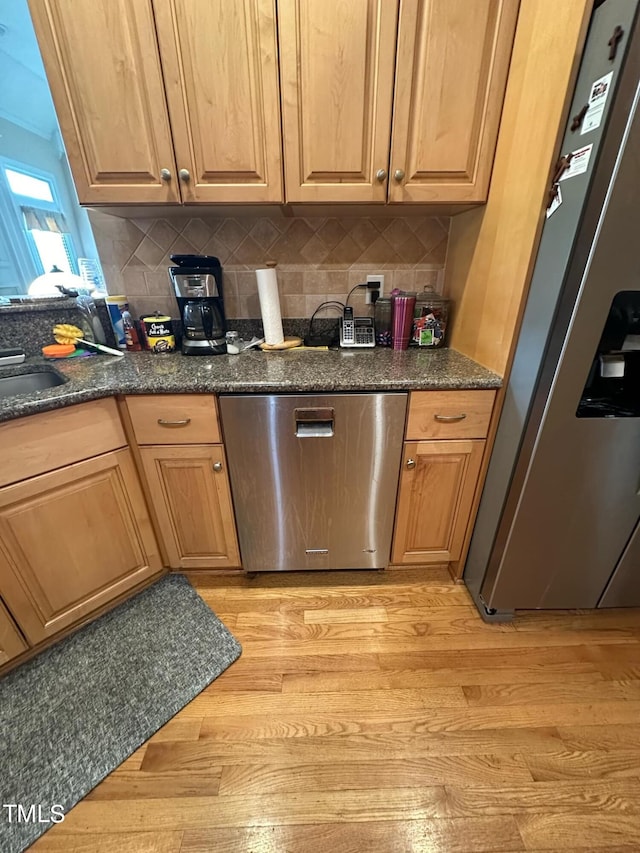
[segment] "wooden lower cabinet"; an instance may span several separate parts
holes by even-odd
[[[0,667],[29,648],[17,628],[10,615],[0,600]]]
[[[223,445],[142,446],[139,451],[142,461],[150,498],[158,521],[159,529],[171,567],[179,569],[221,568],[240,567],[240,558]]]
[[[122,448],[0,489],[0,594],[30,644],[35,645],[68,628],[163,569],[150,520],[130,451]]]
[[[393,564],[438,563],[450,562],[459,559],[476,486],[485,442],[481,440],[431,440],[405,443],[392,551]]]

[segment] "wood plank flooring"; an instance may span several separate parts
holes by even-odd
[[[241,658],[113,773],[31,848],[38,853],[331,853],[516,853],[590,853],[640,850],[640,610],[523,614],[513,624],[487,625],[479,618],[464,587],[452,584],[445,569],[432,567],[379,573],[339,573],[238,576],[189,575],[193,585],[244,646]]]

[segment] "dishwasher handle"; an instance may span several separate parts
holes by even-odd
[[[334,434],[334,426],[335,416],[334,409],[329,407],[323,407],[319,408],[298,408],[294,409],[295,429],[296,438],[321,437],[332,437]]]

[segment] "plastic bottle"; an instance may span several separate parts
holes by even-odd
[[[104,299],[109,313],[110,319],[117,343],[118,348],[122,350],[126,349],[126,340],[122,317],[122,311],[128,309],[128,304],[125,295],[118,295],[114,296],[109,296]]]
[[[136,328],[132,317],[127,307],[121,311],[126,344],[126,349],[129,351],[140,351],[143,349],[139,339],[138,332]]]

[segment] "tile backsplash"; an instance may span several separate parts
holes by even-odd
[[[349,290],[372,272],[385,273],[385,293],[396,287],[408,290],[422,290],[425,285],[442,292],[450,219],[441,217],[414,216],[294,218],[276,214],[226,217],[169,215],[163,218],[127,219],[89,210],[90,218],[109,292],[127,294],[134,316],[158,310],[175,316],[177,310],[167,271],[171,254],[206,254],[218,257],[223,266],[226,314],[231,318],[257,318],[260,313],[254,270],[271,261],[276,261],[283,317],[308,317],[323,300],[334,299],[344,301]],[[356,291],[350,301],[357,307],[364,303],[364,291]]]

